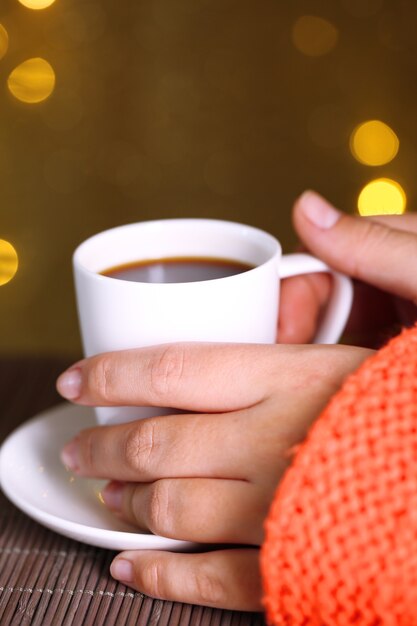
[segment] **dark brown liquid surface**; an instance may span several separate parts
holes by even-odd
[[[167,258],[148,261],[138,261],[109,268],[100,273],[105,276],[134,282],[155,283],[175,283],[194,282],[210,280],[231,276],[253,269],[253,266],[225,259],[209,258]]]

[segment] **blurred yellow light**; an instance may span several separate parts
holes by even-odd
[[[393,180],[386,178],[381,178],[372,181],[363,188],[358,198],[358,210],[361,216],[381,215],[400,214],[404,213],[406,206],[406,195],[400,184]]]
[[[28,8],[36,10],[43,9],[47,8],[55,2],[55,0],[19,0],[20,3],[24,6]]]
[[[14,69],[9,76],[8,81],[8,87],[11,93],[19,100],[26,103],[38,103],[48,98],[53,91],[55,86],[55,74],[53,69],[47,61],[41,58],[33,58],[25,61]]]
[[[331,51],[336,45],[338,38],[338,29],[329,21],[319,17],[306,15],[299,18],[295,23],[292,30],[292,39],[295,46],[299,51],[306,55],[316,57],[321,56]]]
[[[7,241],[0,239],[0,286],[5,284],[9,282],[14,276],[18,268],[18,256],[16,251],[12,245]]]
[[[9,38],[8,39],[8,34],[5,28],[0,24],[0,60],[6,53],[8,48]]]
[[[386,124],[377,120],[372,120],[363,123],[354,129],[351,135],[350,143],[351,151],[354,157],[361,163],[372,166],[377,166],[385,164],[389,162],[397,155],[399,148],[399,139],[393,130]]]

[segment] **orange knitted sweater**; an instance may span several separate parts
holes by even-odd
[[[312,428],[306,440],[297,451],[293,463],[278,488],[266,524],[266,536],[261,555],[261,566],[264,585],[264,601],[268,622],[277,626],[318,626],[373,625],[408,626],[417,625],[417,326],[403,332],[367,361],[348,378]]]

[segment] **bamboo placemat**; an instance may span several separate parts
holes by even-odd
[[[146,626],[263,626],[263,615],[219,610],[152,599],[134,591],[115,581],[109,576],[109,565],[115,553],[70,540],[44,528],[19,511],[0,492],[0,626]],[[53,387],[56,376],[70,363],[40,359],[13,359],[0,360],[0,442],[23,421],[60,401]]]

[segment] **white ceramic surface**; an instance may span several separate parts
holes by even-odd
[[[41,524],[67,537],[96,546],[115,550],[134,549],[151,549],[181,551],[196,547],[192,543],[136,532],[135,528],[119,520],[109,512],[100,500],[100,492],[106,482],[76,477],[63,466],[59,458],[59,453],[63,445],[82,429],[96,424],[94,409],[65,404],[57,406],[25,423],[8,437],[0,449],[0,485],[7,497],[20,509]]]
[[[233,222],[207,219],[170,219],[144,222],[122,226],[95,235],[80,245],[74,253],[73,261],[80,326],[86,356],[104,352],[182,341],[272,343],[276,342],[280,278],[311,272],[330,271],[326,265],[313,257],[303,254],[282,256],[280,243],[272,235],[253,227]],[[104,276],[100,272],[118,265],[135,261],[170,257],[198,257],[230,259],[255,266],[251,270],[225,278],[184,283],[153,284],[127,281]],[[352,299],[352,288],[350,279],[332,271],[335,288],[315,341],[319,343],[336,343],[342,333],[350,311]],[[99,407],[96,411],[99,423],[126,421],[156,414],[152,408]]]

